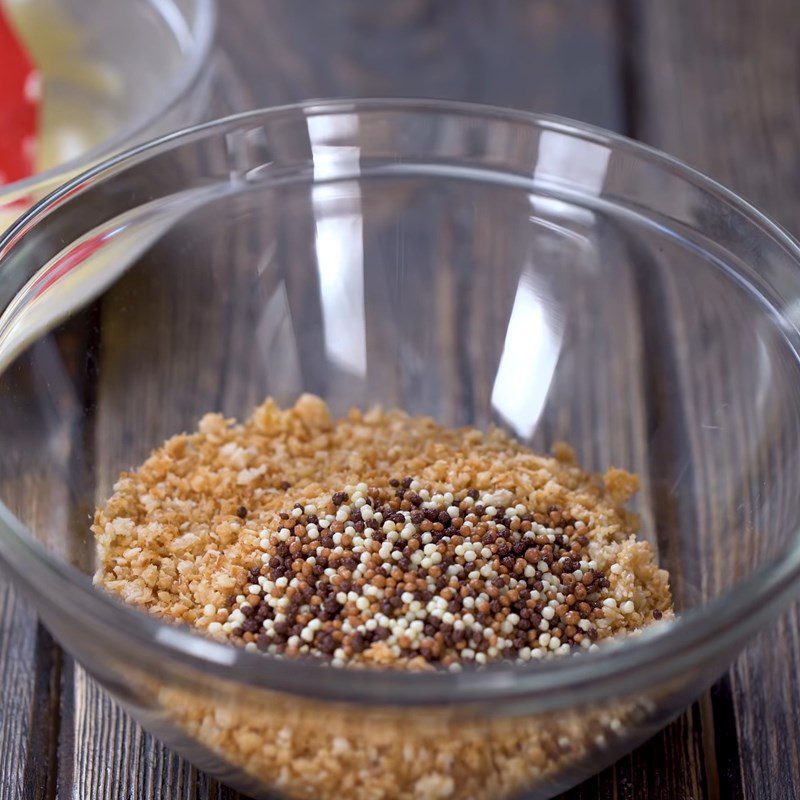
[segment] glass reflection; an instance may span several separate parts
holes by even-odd
[[[502,354],[492,389],[491,400],[493,409],[514,431],[519,437],[526,439],[532,435],[544,408],[559,356],[563,339],[563,320],[553,304],[539,286],[530,266],[520,277],[508,325]]]
[[[263,358],[267,380],[272,394],[279,403],[288,404],[302,391],[302,369],[295,329],[285,282],[281,281],[269,297],[260,315],[256,330],[256,339]]]
[[[546,131],[541,132],[537,161],[534,171],[534,180],[554,180],[579,184],[583,193],[601,194],[607,172],[611,151],[607,146],[598,143],[567,137],[557,131]]]
[[[366,376],[366,341],[364,301],[363,226],[360,189],[357,182],[319,183],[341,176],[351,177],[359,173],[360,150],[359,146],[331,144],[340,135],[351,141],[357,137],[359,120],[354,116],[343,115],[334,117],[310,117],[307,121],[312,153],[315,183],[312,193],[315,221],[315,248],[319,281],[326,355],[332,363],[351,375],[361,377]],[[339,213],[336,203],[344,197],[345,213]]]

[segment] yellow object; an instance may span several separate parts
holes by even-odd
[[[5,0],[4,6],[42,74],[43,84],[40,131],[37,156],[37,170],[43,171],[75,158],[112,134],[116,126],[112,113],[114,96],[120,93],[119,82],[111,71],[101,63],[87,59],[80,28],[64,13],[63,5],[49,0]]]

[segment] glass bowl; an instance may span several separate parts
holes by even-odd
[[[92,0],[4,0],[4,7],[41,72],[43,84],[37,173],[27,179],[0,186],[0,229],[7,227],[19,213],[87,166],[133,144],[202,119],[209,91],[210,57],[214,37],[216,13],[215,0],[129,0],[119,3],[99,3]]]
[[[17,222],[0,242],[0,553],[16,585],[27,595],[56,637],[142,724],[200,767],[258,798],[544,798],[580,781],[654,733],[720,675],[748,639],[783,608],[798,584],[800,500],[795,489],[800,441],[800,369],[797,356],[800,285],[800,250],[784,232],[730,192],[671,158],[613,134],[555,118],[455,103],[359,100],[315,103],[243,114],[168,136],[103,163],[60,188]],[[94,554],[88,514],[108,497],[119,472],[139,464],[153,447],[213,409],[242,418],[268,394],[287,405],[306,390],[323,396],[337,414],[378,403],[432,416],[445,424],[501,425],[539,450],[566,439],[588,468],[626,467],[642,477],[636,508],[662,565],[670,570],[679,619],[583,656],[444,674],[352,671],[270,658],[217,643],[124,606],[91,585]]]

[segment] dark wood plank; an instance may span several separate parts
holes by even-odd
[[[4,576],[0,580],[0,755],[1,763],[9,765],[0,775],[0,799],[5,800],[15,800],[21,796],[24,766],[28,749],[29,728],[33,698],[33,682],[30,675],[35,668],[35,638],[36,618],[32,611],[14,592]]]
[[[195,797],[197,770],[144,731],[115,703],[105,694],[80,666],[74,664],[71,678],[73,682],[71,722],[76,743],[73,764],[60,765],[64,779],[58,796],[120,800],[131,798],[146,798],[156,800],[188,800]],[[72,781],[68,787],[66,777],[71,773]]]
[[[794,99],[800,90],[800,16],[792,0],[769,0],[759,3],[714,1],[701,4],[681,0],[668,4],[629,4],[630,37],[638,43],[631,60],[634,101],[630,116],[633,134],[689,162],[735,189],[797,234],[800,187],[796,179],[800,165],[800,111]],[[711,691],[709,712],[715,723],[714,745],[717,764],[717,797],[795,798],[800,781],[796,732],[800,723],[797,699],[798,630],[796,605],[792,607],[768,636],[752,644],[734,666],[728,678]],[[710,397],[695,399],[701,405],[715,402]]]
[[[86,510],[78,501],[80,480],[85,471],[80,448],[83,425],[83,396],[87,382],[83,362],[88,349],[87,327],[67,323],[53,336],[41,341],[16,360],[2,380],[3,390],[0,410],[0,499],[25,523],[39,541],[65,558],[72,558],[70,530],[77,523],[85,528]],[[57,747],[60,725],[60,684],[63,658],[60,648],[38,623],[32,609],[10,588],[4,575],[0,577],[0,766],[0,797],[49,800],[55,795],[57,775]],[[30,434],[34,431],[43,433],[38,437]]]
[[[57,752],[60,724],[60,690],[63,653],[46,629],[39,623],[36,632],[36,669],[33,682],[33,706],[30,718],[31,734],[28,739],[28,750],[26,755],[22,796],[28,800],[48,800],[55,796],[58,775],[57,762]]]
[[[472,101],[563,114],[620,131],[624,121],[622,87],[618,79],[617,22],[612,1],[587,3],[582,0],[498,0],[492,3],[470,0],[454,4],[435,0],[392,0],[373,4],[350,0],[324,5],[310,0],[227,0],[222,17],[221,44],[230,53],[255,106],[269,106],[322,97],[429,97]]]

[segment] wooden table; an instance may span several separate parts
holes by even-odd
[[[721,180],[799,235],[800,189],[800,11],[795,0],[483,0],[347,0],[321,3],[310,0],[222,0],[215,113],[278,104],[314,97],[355,96],[427,96],[470,100],[561,114],[613,129],[658,146]],[[137,727],[34,622],[32,613],[0,580],[0,800],[39,799],[230,800],[240,797],[179,759]],[[564,796],[572,800],[596,798],[713,800],[717,799],[789,800],[800,795],[800,642],[797,607],[792,606],[769,634],[754,641],[722,681],[671,726],[612,767]]]

